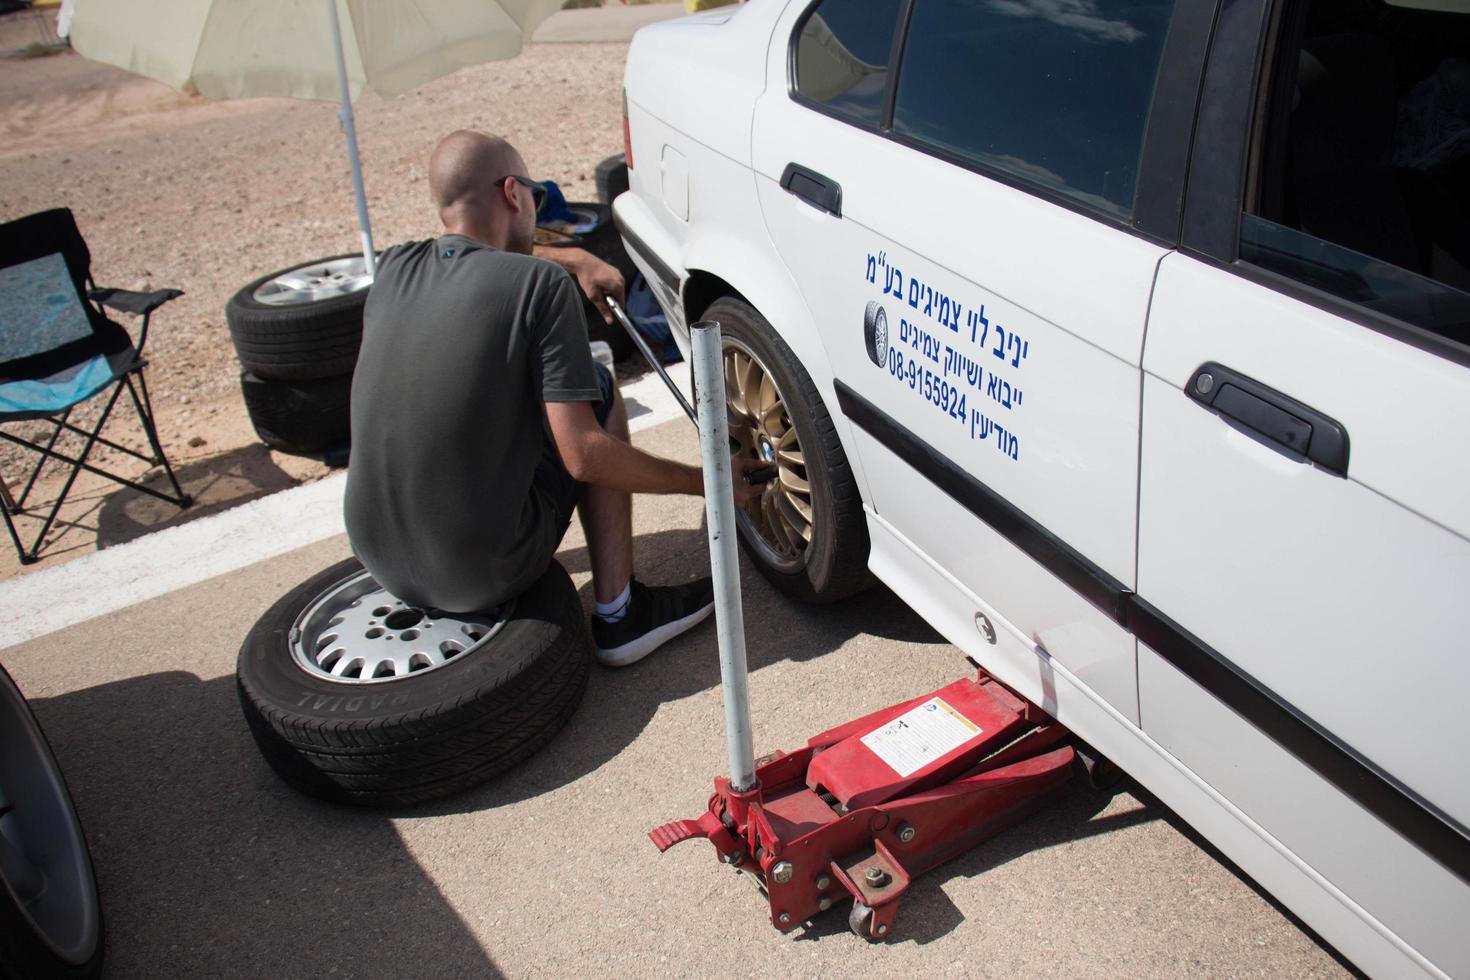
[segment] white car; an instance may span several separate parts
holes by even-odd
[[[706,318],[723,323],[730,404],[744,447],[780,464],[780,477],[741,519],[747,551],[772,582],[801,599],[836,599],[880,578],[956,644],[1120,765],[1350,959],[1372,974],[1470,977],[1470,387],[1470,8],[1458,0],[755,0],[745,5],[642,29],[630,48],[625,85],[631,187],[613,209],[626,243],[687,348],[687,323]]]

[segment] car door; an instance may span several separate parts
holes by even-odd
[[[1470,36],[1470,14],[1378,13],[1317,1],[1232,4],[1218,31],[1191,174],[1184,249],[1162,261],[1149,322],[1144,364],[1139,555],[1139,696],[1143,730],[1339,890],[1353,910],[1397,935],[1450,976],[1470,972],[1463,927],[1470,919],[1470,782],[1464,775],[1470,740],[1462,704],[1470,679],[1470,299],[1470,249],[1452,231],[1469,227],[1470,185],[1453,186],[1416,164],[1400,121],[1411,108],[1413,86]],[[1314,925],[1314,907],[1293,907]]]
[[[766,226],[815,317],[836,378],[834,397],[866,476],[875,528],[924,556],[1127,718],[1137,720],[1133,639],[1118,623],[1117,596],[1134,585],[1140,366],[1145,319],[1154,275],[1177,218],[1178,188],[1154,179],[1188,121],[1180,94],[1194,91],[1190,51],[1209,23],[1196,14],[1167,69],[1161,68],[1174,3],[1098,1],[1077,17],[1048,5],[978,4],[954,0],[825,0],[791,5],[774,33],[766,89],[755,112],[752,154]],[[1155,104],[1154,91],[1168,72],[1171,97]],[[884,542],[875,537],[875,560],[884,560]]]

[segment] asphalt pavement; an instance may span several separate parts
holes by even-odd
[[[60,758],[90,839],[105,906],[109,976],[859,976],[1337,976],[1345,967],[1165,810],[1136,794],[1082,792],[915,882],[904,899],[892,941],[872,946],[849,933],[841,907],[783,936],[769,925],[760,893],[697,841],[659,855],[645,835],[657,823],[698,815],[725,764],[717,653],[710,623],[629,669],[594,669],[589,691],[567,730],[521,767],[495,782],[432,806],[385,812],[327,806],[288,789],[261,760],[241,718],[233,676],[236,649],[257,617],[290,587],[349,552],[338,534],[2,649],[0,658],[30,699]],[[834,607],[802,607],[780,598],[746,563],[743,577],[756,751],[795,747],[820,730],[969,674],[963,657],[883,588]],[[689,580],[708,568],[700,499],[642,496],[635,509],[637,565],[653,583]],[[698,458],[692,429],[675,419],[634,435],[645,449],[688,460]],[[575,525],[560,554],[590,608],[589,563]],[[169,551],[152,558],[166,576]]]

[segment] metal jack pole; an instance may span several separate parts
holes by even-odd
[[[366,272],[370,279],[376,276],[376,257],[372,238],[355,128],[355,122],[336,0],[326,0],[329,9],[335,47],[336,64],[341,96],[341,107],[339,111],[339,121],[348,145],[350,167],[354,186]]]
[[[736,792],[747,792],[756,786],[752,736],[749,718],[747,668],[736,539],[737,531],[731,477],[731,463],[720,325],[713,321],[699,321],[690,328],[698,407],[697,420],[701,447],[712,572],[731,785]]]
[[[615,318],[641,353],[645,360],[664,382],[691,421],[697,426],[698,422],[696,414],[683,394],[667,373],[660,358],[651,349],[647,341],[639,332],[616,298],[607,295],[606,301]]]

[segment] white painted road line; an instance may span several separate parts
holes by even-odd
[[[346,474],[338,473],[318,482],[282,491],[212,516],[159,531],[69,562],[0,582],[0,649],[91,619],[345,532],[341,510]],[[622,387],[633,433],[684,415],[675,399],[654,373]]]

